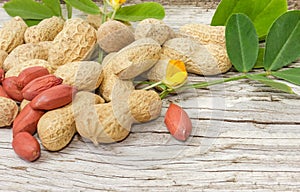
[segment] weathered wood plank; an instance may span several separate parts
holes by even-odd
[[[2,156],[0,160],[0,189],[6,191],[75,191],[90,190],[113,191],[205,191],[209,192],[220,191],[299,191],[300,187],[300,106],[300,96],[283,93],[249,80],[243,80],[238,82],[233,82],[203,90],[194,90],[171,97],[165,100],[162,116],[156,120],[145,124],[135,125],[129,137],[124,142],[108,145],[100,145],[96,147],[77,135],[69,146],[62,151],[52,153],[43,149],[41,158],[37,162],[27,163],[17,157],[11,146],[12,134],[10,129],[1,129],[0,148]],[[193,120],[194,129],[191,138],[185,143],[174,140],[167,131],[163,123],[163,115],[170,101],[178,102],[186,110]],[[167,15],[165,22],[176,29],[183,24],[192,22],[209,23],[214,11],[187,6],[166,6]],[[0,14],[0,24],[9,18],[1,9]],[[196,82],[206,79],[204,77],[192,76],[189,81]],[[233,76],[236,72],[231,72],[223,76]]]

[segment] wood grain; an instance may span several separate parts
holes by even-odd
[[[95,146],[77,135],[69,146],[60,152],[49,152],[43,149],[41,158],[33,163],[27,163],[17,157],[11,146],[12,134],[11,129],[1,129],[0,146],[1,153],[0,164],[0,190],[7,191],[139,191],[203,191],[207,192],[224,191],[257,191],[261,192],[278,191],[300,191],[300,96],[283,93],[249,80],[243,80],[225,84],[208,89],[192,90],[164,100],[164,109],[160,118],[151,122],[134,126],[130,135],[125,141],[116,144]],[[163,123],[163,115],[170,101],[180,104],[192,118],[194,128],[191,139],[184,143],[174,140],[167,131]],[[187,6],[166,6],[167,15],[165,22],[177,30],[180,25],[192,22],[209,23],[214,11],[205,9]],[[10,18],[1,9],[0,14],[1,24]],[[203,81],[204,77],[191,76],[189,80],[193,82]],[[237,75],[234,71],[224,76]]]

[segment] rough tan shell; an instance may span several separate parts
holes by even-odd
[[[211,45],[201,45],[193,40],[188,38],[175,38],[170,40],[165,43],[162,49],[163,58],[165,57],[170,59],[179,60],[183,61],[185,63],[187,71],[193,73],[201,75],[214,75],[226,72],[231,68],[231,64],[226,53],[226,49],[221,46],[215,45],[209,44]]]
[[[52,151],[58,151],[64,148],[72,139],[75,133],[76,133],[75,122],[71,107],[67,107],[61,108],[46,112],[41,118],[38,123],[37,127],[38,135],[42,143],[42,144],[47,150]]]
[[[130,28],[126,25],[118,21],[114,20],[110,20],[102,24],[99,28],[97,32],[97,41],[100,47],[107,53],[116,52],[120,50],[130,44],[134,41],[134,35]]]
[[[16,102],[11,99],[3,97],[0,97],[0,127],[10,126],[12,122],[13,122],[16,117],[18,113],[18,107],[16,103]]]
[[[90,91],[94,90],[99,87],[102,81],[103,77],[103,75],[101,75],[102,71],[102,67],[99,63],[92,61],[81,61],[77,62],[74,62],[68,63],[57,68],[57,69],[54,74],[55,75],[63,79],[63,83],[66,84],[74,86],[79,90],[83,90]]]
[[[32,26],[26,29],[24,36],[25,43],[35,43],[45,41],[53,41],[57,34],[62,30],[64,25],[64,21],[63,19],[59,17],[53,16],[53,17],[42,20],[38,25]]]
[[[131,94],[129,98],[129,103],[131,115],[132,115],[136,122],[141,122],[139,123],[147,122],[154,119],[158,118],[160,115],[162,107],[162,102],[158,94],[154,91],[138,90],[134,90]]]
[[[24,43],[24,34],[28,26],[26,24],[23,20],[22,18],[17,16],[17,17],[12,18],[10,21],[6,22],[0,30],[0,49],[9,53],[15,48],[20,45]]]
[[[112,91],[116,84],[127,86],[129,85],[128,89],[133,90],[134,90],[134,86],[132,82],[130,81],[124,81],[119,79],[113,72],[110,65],[105,65],[103,69],[103,74],[102,72],[103,78],[103,80],[99,88],[100,94],[107,102],[110,102],[112,97]],[[132,83],[129,83],[130,82]]]
[[[126,138],[130,131],[130,130],[122,127],[118,122],[114,115],[113,109],[111,103],[107,103],[105,104],[101,104],[95,105],[89,108],[84,107],[80,111],[85,113],[79,114],[75,117],[76,119],[76,127],[78,132],[82,137],[90,139],[96,146],[99,143],[111,143],[115,142],[120,141]]]
[[[13,67],[18,65],[26,61],[34,59],[38,59],[47,60],[48,58],[49,42],[45,43],[45,42],[41,43],[30,43],[21,45],[15,48],[7,57],[3,64],[3,67],[5,71],[7,71]]]
[[[179,36],[184,37],[188,37],[193,39],[203,45],[212,44],[221,45],[219,46],[226,47],[225,32],[225,27],[223,26],[211,26],[203,24],[187,24],[179,28]]]
[[[27,68],[34,66],[41,66],[47,68],[50,74],[51,72],[51,75],[54,71],[52,67],[49,62],[45,61],[46,60],[37,59],[33,59],[24,62],[12,68],[6,72],[5,77],[18,76],[21,71]]]
[[[96,94],[86,91],[81,91],[77,93],[76,94],[74,100],[72,101],[72,105],[76,106],[78,103],[83,102],[84,102],[84,104],[94,105],[95,104],[101,104],[105,103],[105,100],[100,96]]]
[[[70,19],[66,21],[63,29],[55,38],[51,47],[49,51],[49,55],[48,60],[53,66],[57,68],[59,66],[70,62],[83,60],[87,59],[93,51],[95,47],[96,43],[96,33],[95,29],[82,19],[78,18],[73,18],[75,19]]]
[[[24,98],[20,104],[20,111],[22,111],[25,107],[26,105],[30,103],[30,101],[25,99]]]
[[[2,50],[0,50],[0,69],[4,68],[3,67],[3,64],[8,55],[8,53]]]
[[[166,75],[166,72],[169,61],[169,59],[161,59],[148,71],[147,76],[147,78],[151,81],[157,82],[163,80]]]
[[[101,25],[102,23],[102,14],[94,15],[88,14],[86,20],[89,24],[97,30]]]
[[[159,43],[150,38],[143,38],[145,39],[140,39],[134,42],[121,50],[107,61],[107,64],[112,66],[113,72],[121,79],[131,79],[136,77],[149,69],[159,60],[161,47]]]
[[[146,19],[138,23],[137,27],[136,25],[135,35],[135,39],[137,40],[143,38],[151,38],[156,41],[161,45],[166,41],[174,36],[174,31],[161,20],[150,18],[148,19]]]

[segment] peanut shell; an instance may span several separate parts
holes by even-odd
[[[158,94],[154,91],[138,90],[134,90],[131,94],[129,98],[129,103],[131,115],[132,115],[136,122],[142,123],[150,121],[159,117],[161,112],[162,106],[162,102]]]
[[[26,24],[21,17],[17,16],[13,18],[10,21],[6,22],[0,30],[0,50],[2,50],[8,53],[9,53],[18,46],[24,43],[24,34],[28,26]]]
[[[121,50],[107,61],[107,65],[111,65],[114,73],[121,79],[131,79],[136,77],[149,69],[159,60],[161,47],[159,43],[150,38],[144,38],[136,41]]]
[[[102,14],[93,15],[89,14],[88,13],[86,20],[89,24],[97,30],[101,25],[102,23]]]
[[[35,43],[45,41],[53,41],[57,34],[62,30],[64,25],[64,21],[63,19],[59,17],[53,16],[53,17],[42,20],[38,25],[32,26],[26,29],[24,36],[25,43]]]
[[[102,24],[99,28],[97,32],[97,41],[100,47],[107,53],[116,52],[120,50],[130,44],[134,41],[134,35],[131,29],[126,25],[118,21],[114,20],[110,20]]]
[[[16,102],[11,99],[3,97],[0,97],[0,127],[10,126],[16,117],[18,113],[18,107],[16,103]]]
[[[13,67],[9,70],[7,71],[5,75],[6,77],[17,76],[19,75],[21,71],[30,67],[37,66],[41,66],[47,68],[48,72],[52,74],[54,71],[54,70],[50,64],[50,63],[44,60],[38,59],[32,59],[19,64],[19,65]]]
[[[71,141],[73,137],[76,132],[74,117],[72,111],[72,110],[69,106],[67,107],[61,108],[49,111],[42,116],[38,123],[37,128],[38,135],[42,143],[42,144],[47,150],[52,151],[58,151],[64,148]]]
[[[187,24],[179,28],[179,36],[183,37],[187,37],[193,39],[202,45],[213,44],[219,45],[225,48],[226,47],[225,32],[225,27],[223,26],[211,26],[203,24]]]
[[[226,72],[231,68],[231,64],[224,47],[217,45],[210,44],[208,45],[201,45],[193,40],[186,38],[175,38],[166,42],[163,47],[161,53],[163,59],[170,59],[183,61],[185,63],[187,71],[193,73],[201,75],[214,75]]]
[[[62,78],[63,79],[63,83],[69,85],[74,86],[79,90],[83,90],[90,91],[94,90],[99,87],[102,81],[103,77],[103,75],[101,75],[102,71],[102,67],[99,63],[92,61],[81,61],[79,62],[74,62],[68,63],[62,66],[58,67],[54,74],[58,77]]]
[[[0,69],[4,68],[3,67],[3,64],[8,55],[8,53],[2,50],[0,50]]]
[[[5,71],[7,71],[12,68],[25,62],[34,59],[38,59],[47,60],[48,58],[48,54],[49,46],[44,46],[47,44],[44,42],[42,43],[34,43],[36,44],[30,43],[21,45],[17,47],[8,55],[3,64],[3,67]]]
[[[166,41],[171,38],[174,37],[174,31],[162,21],[157,19],[149,18],[150,19],[146,19],[138,23],[135,30],[135,39],[137,40],[143,38],[151,38],[156,41],[161,45]]]
[[[48,61],[52,64],[54,68],[70,62],[83,60],[87,59],[94,50],[96,46],[96,41],[97,41],[95,29],[82,19],[77,18],[66,20],[63,30],[57,35],[53,41],[53,46],[49,50],[49,54]]]

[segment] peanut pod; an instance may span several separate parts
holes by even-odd
[[[0,69],[0,83],[2,83],[2,81],[3,81],[5,77],[5,73],[3,69]]]

